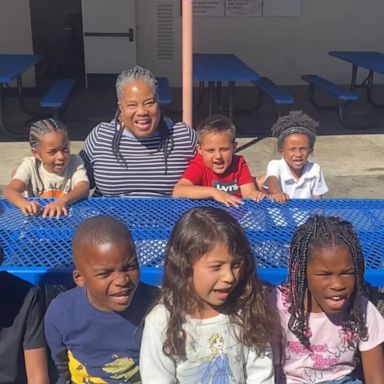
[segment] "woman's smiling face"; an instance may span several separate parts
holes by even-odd
[[[125,129],[131,132],[136,138],[143,138],[152,136],[156,133],[160,119],[160,110],[157,100],[157,96],[150,84],[150,83],[144,80],[133,80],[135,81],[130,81],[123,85],[121,96],[118,103],[121,113],[121,121]]]

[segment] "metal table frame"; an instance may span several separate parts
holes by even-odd
[[[43,57],[39,55],[27,54],[0,54],[0,129],[7,135],[13,137],[19,137],[21,136],[8,131],[6,128],[4,117],[4,86],[8,86],[12,81],[16,80],[18,96],[20,105],[23,111],[30,113],[26,110],[22,90],[23,87],[22,82],[22,74],[26,71],[35,66]]]
[[[378,102],[374,100],[372,95],[374,72],[384,75],[384,53],[373,51],[329,51],[329,55],[348,62],[352,64],[352,71],[350,87],[351,91],[354,91],[359,86],[356,84],[357,80],[357,75],[358,67],[360,67],[368,70],[368,74],[367,76],[360,86],[362,86],[366,88],[368,102],[375,107],[384,108],[384,104]]]
[[[230,120],[233,120],[233,103],[236,81],[250,81],[260,80],[260,75],[233,54],[222,54],[196,53],[193,56],[193,82],[199,82],[199,97],[202,97],[204,86],[204,82],[208,82],[208,114],[212,116],[213,110],[214,89],[216,84],[218,102],[220,105],[221,99],[221,92],[222,82],[228,82],[228,115]]]

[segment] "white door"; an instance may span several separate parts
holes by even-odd
[[[136,64],[136,31],[135,0],[82,0],[82,11],[84,42],[85,70],[86,78],[88,74],[116,74]]]

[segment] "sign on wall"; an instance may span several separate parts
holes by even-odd
[[[193,10],[194,16],[201,17],[247,17],[270,16],[301,16],[301,0],[193,0]]]

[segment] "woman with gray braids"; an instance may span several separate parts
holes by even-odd
[[[181,176],[189,161],[194,156],[196,141],[196,135],[194,130],[183,123],[174,123],[161,113],[158,103],[157,86],[156,78],[149,70],[136,66],[131,69],[123,71],[117,78],[116,85],[118,109],[115,118],[110,122],[102,122],[93,129],[86,139],[80,154],[84,161],[92,187],[95,187],[94,196],[171,196],[173,188]]]
[[[272,128],[273,136],[277,137],[277,143],[278,151],[283,155],[280,160],[271,160],[268,165],[263,188],[267,190],[273,200],[280,202],[285,202],[290,198],[320,198],[329,191],[319,164],[308,161],[308,157],[313,151],[316,135],[316,127],[319,125],[307,115],[301,111],[292,111],[287,115],[279,118]]]
[[[48,118],[33,123],[30,128],[29,139],[31,150],[33,156],[24,158],[23,162],[16,171],[11,182],[4,191],[4,197],[19,208],[25,215],[35,215],[41,212],[43,216],[57,217],[63,214],[67,216],[68,210],[67,205],[88,196],[89,190],[89,183],[83,163],[79,155],[70,155],[68,134],[64,125],[58,121]],[[57,198],[52,202],[40,209],[37,201],[24,198],[25,191],[29,197]]]

